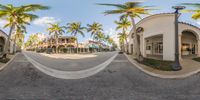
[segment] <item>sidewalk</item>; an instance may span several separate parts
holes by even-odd
[[[190,59],[185,59],[181,61],[180,62],[182,66],[182,70],[178,71],[162,71],[155,69],[152,68],[145,65],[141,64],[134,60],[132,56],[130,55],[125,54],[125,55],[131,63],[137,67],[137,68],[146,73],[152,76],[158,77],[161,78],[167,78],[171,79],[178,78],[185,78],[198,73],[199,71],[200,73],[200,62],[194,61]]]
[[[12,61],[18,53],[14,55],[10,55],[6,56],[10,59],[7,63],[1,63],[0,61],[0,71],[2,71],[11,61],[12,63]]]

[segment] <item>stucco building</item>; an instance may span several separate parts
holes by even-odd
[[[152,57],[154,56],[162,59],[165,60],[173,61],[175,58],[175,29],[174,25],[175,21],[175,18],[173,13],[165,13],[161,14],[157,14],[149,16],[143,19],[137,23],[137,33],[139,37],[141,52],[144,57]],[[180,59],[182,59],[188,56],[200,56],[200,28],[190,24],[183,22],[179,22],[179,45],[180,51],[179,49]],[[128,45],[129,53],[134,53],[134,49],[133,34],[129,34],[128,37],[128,41],[129,41]]]
[[[4,31],[0,30],[0,55],[2,53],[5,48],[5,45],[8,38],[8,36]],[[10,53],[13,53],[13,50],[17,50],[18,49],[12,49],[14,48],[14,42],[10,40],[9,47],[8,49]],[[15,47],[16,48],[17,48],[17,46]]]

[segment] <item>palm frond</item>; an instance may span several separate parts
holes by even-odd
[[[3,10],[11,10],[10,7],[0,4],[0,9]]]
[[[124,10],[108,10],[104,12],[105,15],[114,14],[121,14],[127,12]]]
[[[196,13],[192,15],[192,18],[196,20],[199,19],[200,19],[200,12],[198,13]]]
[[[194,7],[200,8],[200,3],[182,3],[181,5],[193,6]]]
[[[50,7],[37,4],[30,4],[28,5],[22,6],[21,9],[22,10],[26,12],[34,11],[41,10],[46,10],[50,9]]]

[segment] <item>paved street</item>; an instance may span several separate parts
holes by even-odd
[[[47,66],[51,68],[63,71],[77,71],[86,69],[94,67],[104,62],[113,56],[116,52],[112,52],[98,53],[93,55],[96,55],[96,57],[93,57],[81,59],[65,59],[53,58],[45,56],[42,55],[34,52],[23,52],[27,55],[32,59],[36,61],[45,66]]]
[[[175,80],[163,79],[155,78],[145,74],[132,65],[125,57],[124,55],[118,55],[116,58],[106,69],[95,75],[87,78],[75,80],[68,80],[58,79],[47,75],[41,72],[34,67],[31,63],[27,61],[23,54],[19,54],[10,65],[7,66],[0,74],[0,100],[199,100],[200,96],[200,75],[195,75],[185,79],[179,79]]]

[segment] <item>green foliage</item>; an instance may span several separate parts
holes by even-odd
[[[75,22],[71,23],[68,23],[66,29],[67,29],[67,33],[71,33],[71,35],[76,36],[79,34],[83,36],[84,38],[84,35],[85,37],[84,32],[86,29],[85,27],[82,27],[80,22]]]
[[[64,29],[66,28],[63,26],[61,26],[57,23],[54,24],[50,23],[49,25],[51,26],[46,30],[49,31],[49,34],[54,36],[54,38],[57,38],[65,32]]]
[[[128,3],[120,4],[97,4],[100,5],[109,6],[116,7],[116,9],[114,10],[108,10],[104,12],[106,15],[111,14],[121,14],[121,17],[119,18],[129,17],[127,16],[134,18],[136,17],[141,18],[141,14],[150,14],[148,13],[150,10],[154,10],[153,8],[149,8],[152,6],[141,6],[141,2],[126,2]]]
[[[6,63],[11,59],[7,58],[1,58],[0,61],[2,63]]]
[[[153,68],[156,69],[164,71],[173,71],[172,67],[172,63],[173,64],[175,63],[172,61],[166,61],[153,59],[147,58],[143,58],[145,59],[141,62],[138,62],[144,64],[145,65]]]
[[[31,21],[32,21],[37,18],[38,18],[38,16],[34,14],[30,13],[33,12],[34,12],[38,10],[44,10],[49,9],[49,7],[40,5],[38,4],[33,4],[18,6],[14,6],[11,4],[4,5],[0,4],[0,18],[3,19],[7,20],[8,23],[5,26],[4,24],[4,28],[9,27],[10,29],[9,33],[8,40],[10,39],[13,33],[13,31],[16,31],[18,33],[22,33],[20,34],[26,33],[26,25],[29,25]],[[9,41],[6,41],[5,50],[4,48],[4,53],[8,53],[8,51]],[[16,40],[18,39],[17,37]],[[21,40],[20,41],[21,43]]]
[[[37,35],[35,34],[31,34],[33,35],[30,35],[26,43],[25,42],[25,47],[28,47],[33,45],[34,44],[38,44],[39,43],[39,39]]]
[[[131,22],[126,18],[123,18],[119,21],[115,21],[116,26],[117,24],[116,30],[120,30],[121,28],[125,33],[125,29],[126,30],[131,26]]]
[[[87,31],[90,32],[91,32],[91,37],[95,36],[94,37],[98,34],[101,33],[102,33],[103,29],[103,25],[99,23],[95,22],[94,23],[90,25],[91,24],[86,25],[88,26]]]
[[[196,57],[198,58],[193,58],[193,60],[200,62],[200,57]]]
[[[183,12],[189,12],[193,13],[192,18],[196,20],[199,19],[200,19],[200,3],[184,3],[181,5],[185,5],[196,8],[194,9],[183,10]]]

